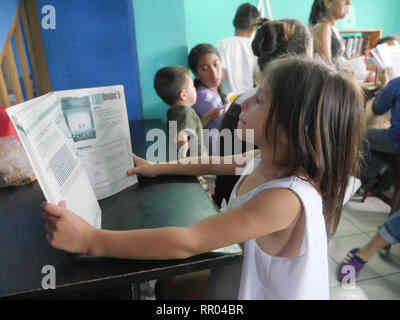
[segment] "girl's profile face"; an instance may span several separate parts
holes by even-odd
[[[222,69],[221,62],[218,56],[214,53],[209,52],[202,55],[200,59],[198,60],[196,72],[194,72],[196,78],[200,80],[203,85],[204,86],[212,91],[217,92],[219,86],[222,81]]]
[[[269,116],[273,94],[270,86],[268,80],[264,80],[262,84],[254,95],[250,97],[241,104],[242,111],[239,117],[239,121],[237,129],[242,129],[242,137],[239,136],[239,138],[249,143],[253,143],[261,149],[270,149],[272,153],[276,151],[278,157],[282,157],[282,153],[286,152],[286,146],[288,142],[287,134],[281,125],[274,123],[274,120],[271,121],[271,128],[267,128],[267,121]],[[251,137],[246,134],[246,130],[253,130],[253,141],[251,141]],[[274,149],[274,140],[276,137],[277,149]]]
[[[247,142],[256,144],[258,146],[265,145],[266,139],[266,124],[269,112],[272,96],[272,92],[270,86],[265,84],[261,86],[254,95],[242,102],[241,107],[242,111],[239,117],[239,121],[237,129],[242,129],[242,135],[241,139]],[[250,136],[246,135],[246,130],[253,130],[254,137],[254,141],[250,141]]]

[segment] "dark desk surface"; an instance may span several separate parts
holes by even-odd
[[[44,222],[41,217],[42,213],[39,204],[45,199],[38,184],[34,183],[23,187],[0,189],[0,297],[22,298],[59,297],[72,294],[77,291],[98,290],[128,285],[135,283],[209,268],[216,265],[241,262],[242,254],[237,251],[232,253],[212,252],[181,260],[149,261],[97,258],[67,253],[50,247],[45,238]],[[164,176],[151,179],[139,177],[139,183],[130,187],[114,196],[100,201],[102,212],[102,228],[113,230],[125,230],[143,228],[152,228],[168,226],[186,226],[217,211],[195,177]],[[143,157],[148,143],[144,143],[146,130],[156,127],[164,128],[162,122],[158,120],[135,121],[131,129],[134,152]],[[41,283],[46,274],[41,274],[44,265],[53,265],[56,271],[56,290],[43,290]]]

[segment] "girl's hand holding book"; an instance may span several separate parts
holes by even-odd
[[[42,218],[46,221],[45,228],[47,232],[46,237],[51,246],[68,252],[75,253],[89,254],[89,250],[91,241],[96,229],[91,226],[84,220],[66,208],[66,201],[61,201],[58,205],[46,202],[42,203],[41,207],[44,211]]]

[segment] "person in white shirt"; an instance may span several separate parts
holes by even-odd
[[[225,70],[225,77],[221,85],[221,88],[224,93],[228,95],[232,93],[241,93],[253,88],[255,75],[258,70],[257,62],[257,58],[255,57],[251,48],[251,39],[256,27],[252,25],[259,17],[259,13],[256,7],[248,3],[242,4],[237,10],[233,22],[235,28],[235,32],[234,36],[223,39],[218,42],[216,46],[220,53],[222,64]]]

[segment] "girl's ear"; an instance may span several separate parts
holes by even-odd
[[[287,145],[289,144],[289,140],[287,132],[280,126],[278,126],[278,132],[279,136],[278,140],[280,144],[281,143],[285,145]]]

